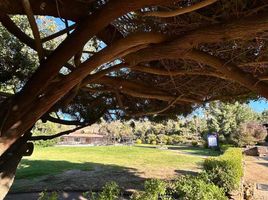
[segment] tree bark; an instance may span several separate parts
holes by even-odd
[[[3,153],[0,157],[0,199],[4,199],[4,198],[8,192],[14,180],[17,167],[22,158],[22,156],[29,156],[32,154],[33,150],[33,143],[27,143],[27,139],[31,136],[27,134],[26,137],[23,137],[18,140]]]

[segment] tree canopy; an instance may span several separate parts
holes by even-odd
[[[101,116],[107,119],[120,118],[137,118],[146,116],[151,119],[172,118],[178,114],[191,112],[194,108],[213,100],[222,100],[226,101],[255,99],[261,97],[268,98],[267,44],[268,26],[268,3],[264,0],[109,0],[67,0],[63,1],[37,0],[1,0],[0,11],[1,30],[5,29],[14,36],[3,35],[0,44],[6,46],[7,52],[1,52],[1,87],[7,83],[8,76],[20,80],[14,93],[1,90],[0,133],[0,156],[22,136],[26,135],[38,119],[81,126],[96,122]],[[54,16],[57,24],[61,20],[65,27],[59,30],[55,29],[40,28],[40,16],[50,20]],[[51,113],[59,112],[71,115],[72,121],[53,117]],[[19,15],[23,15],[29,23],[29,29],[15,19]],[[15,36],[21,43],[13,43]],[[32,49],[24,52],[25,45]],[[44,27],[48,26],[52,23],[43,23]],[[49,45],[50,41],[55,41],[55,45]]]

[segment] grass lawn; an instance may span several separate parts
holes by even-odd
[[[53,183],[53,175],[56,186],[60,185],[69,177],[67,172],[64,178],[59,175],[69,170],[79,170],[79,173],[72,176],[72,182],[75,177],[82,183],[83,177],[87,183],[91,177],[94,183],[107,179],[113,178],[117,181],[122,178],[124,183],[133,180],[137,183],[141,180],[148,178],[154,178],[171,179],[180,174],[195,172],[199,170],[204,157],[218,155],[218,153],[212,150],[195,147],[177,146],[168,146],[168,149],[164,150],[151,145],[137,145],[135,146],[108,146],[86,147],[57,147],[35,148],[33,155],[30,157],[25,157],[22,161],[17,172],[15,183],[15,187],[22,185],[32,188],[37,184],[46,181],[43,185]],[[84,177],[88,175],[88,180]],[[46,179],[42,177],[51,177]]]
[[[109,146],[87,147],[58,147],[36,148],[32,156],[30,157],[25,157],[20,165],[16,175],[17,179],[26,178],[33,178],[38,176],[55,174],[71,169],[92,170],[95,164],[111,165],[121,167],[133,168],[150,176],[158,175],[157,171],[161,171],[161,176],[164,169],[167,172],[173,171],[177,169],[196,169],[203,160],[202,156],[217,155],[217,152],[206,149],[196,147],[174,146],[169,146],[170,149],[166,150],[162,150],[150,145],[138,145],[136,146]]]

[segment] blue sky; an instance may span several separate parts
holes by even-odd
[[[263,99],[264,100],[252,101],[249,103],[249,106],[257,112],[261,112],[265,110],[268,110],[268,101]]]

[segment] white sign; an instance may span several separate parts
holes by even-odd
[[[217,143],[217,136],[215,135],[208,135],[208,146],[211,147],[217,147],[218,146]]]

